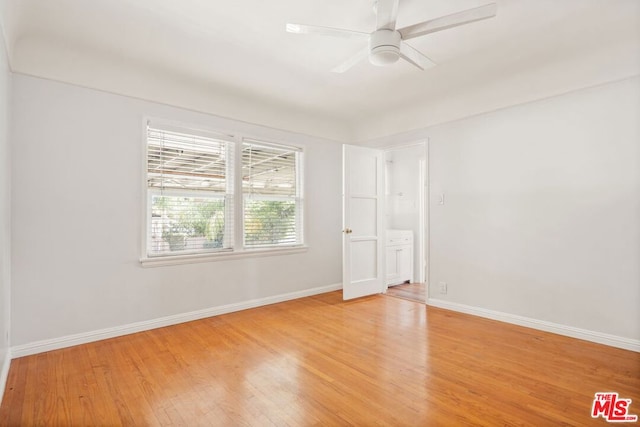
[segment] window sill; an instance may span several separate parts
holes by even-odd
[[[185,264],[232,260],[236,259],[260,257],[286,255],[304,253],[308,251],[308,246],[294,246],[290,247],[259,249],[247,249],[240,251],[235,251],[211,253],[206,253],[182,255],[178,255],[155,257],[144,257],[139,260],[143,267],[154,267]]]

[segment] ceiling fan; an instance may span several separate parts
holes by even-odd
[[[343,63],[332,69],[333,72],[342,73],[353,67],[356,63],[368,56],[371,63],[378,66],[390,65],[402,58],[422,70],[435,65],[433,61],[409,45],[406,41],[423,35],[478,21],[494,17],[497,11],[496,2],[408,26],[400,29],[396,29],[396,20],[398,12],[398,0],[374,0],[374,11],[376,15],[376,29],[371,33],[310,25],[287,23],[286,28],[287,32],[299,34],[314,34],[368,41],[368,45]]]

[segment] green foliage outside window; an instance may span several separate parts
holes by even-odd
[[[224,218],[225,204],[224,199],[212,199],[192,197],[181,197],[160,196],[152,198],[152,215],[162,219],[162,239],[169,244],[171,251],[185,250],[186,238],[197,237],[203,237],[207,240],[203,243],[203,248],[219,248],[223,247],[224,231]]]
[[[152,200],[152,217],[157,230],[156,234],[169,245],[170,251],[181,251],[187,249],[211,249],[222,248],[224,244],[225,226],[225,199],[195,197],[154,196]],[[296,243],[296,201],[283,201],[246,199],[244,209],[244,226],[245,246],[250,247],[292,243]],[[189,239],[193,240],[197,238],[202,238],[197,247],[190,247]]]
[[[251,246],[296,243],[296,205],[294,201],[255,200],[248,199],[245,203],[245,212],[244,216],[245,220],[245,246]]]

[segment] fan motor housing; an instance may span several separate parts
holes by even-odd
[[[399,59],[400,52],[401,34],[397,31],[386,29],[382,29],[374,32],[370,35],[370,51],[369,60],[373,65],[382,66],[394,63]]]

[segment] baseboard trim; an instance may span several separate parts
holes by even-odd
[[[500,321],[566,336],[606,345],[631,351],[640,352],[640,340],[636,340],[613,335],[569,326],[511,314],[467,305],[452,302],[434,298],[427,299],[427,305]]]
[[[5,356],[5,358],[1,368],[0,375],[0,405],[2,402],[8,378],[9,369],[12,357],[11,349],[9,347]]]
[[[137,322],[125,325],[45,340],[38,341],[12,347],[10,353],[13,358],[26,356],[97,341],[149,330],[219,315],[258,307],[305,297],[311,296],[342,289],[342,283],[319,287],[241,302],[173,315],[146,321]]]

